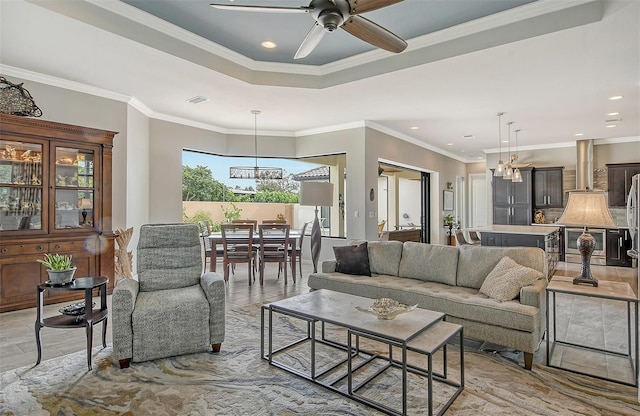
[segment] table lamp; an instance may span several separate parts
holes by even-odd
[[[318,206],[333,206],[333,184],[328,182],[302,182],[300,190],[300,204],[306,206],[315,206],[315,218],[312,227],[310,240],[311,250],[311,256],[313,264],[314,273],[317,273],[317,265],[321,248],[321,231],[318,214]]]
[[[87,214],[87,209],[92,209],[93,207],[91,200],[87,198],[81,198],[78,203],[78,208],[82,209],[81,215],[82,215],[83,220],[82,224],[86,224],[86,220],[88,213]]]
[[[592,276],[590,265],[591,256],[595,247],[595,239],[588,231],[588,227],[615,227],[615,223],[607,207],[607,203],[604,192],[595,192],[587,190],[585,191],[578,191],[570,192],[567,205],[563,213],[557,222],[566,226],[577,226],[584,227],[583,233],[577,238],[577,245],[581,258],[581,269],[580,274],[573,279],[574,284],[586,283],[598,287],[598,280]]]

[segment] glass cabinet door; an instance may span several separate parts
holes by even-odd
[[[93,228],[94,224],[94,159],[95,155],[93,150],[55,146],[55,178],[54,182],[55,194],[55,229],[82,228]]]
[[[38,143],[0,140],[0,231],[21,230],[42,230],[43,162],[42,164],[43,145]]]

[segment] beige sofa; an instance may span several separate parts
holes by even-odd
[[[525,368],[531,369],[534,353],[538,347],[545,331],[546,298],[545,294],[547,270],[547,263],[544,250],[533,247],[498,247],[464,246],[458,247],[394,241],[368,241],[368,253],[371,276],[336,273],[336,260],[322,262],[322,271],[309,275],[308,284],[311,289],[327,289],[372,298],[389,297],[402,303],[445,313],[447,321],[463,325],[465,337],[486,341],[523,351]],[[542,278],[531,285],[521,288],[519,296],[515,300],[500,302],[479,292],[486,277],[506,255],[520,265],[540,271]]]

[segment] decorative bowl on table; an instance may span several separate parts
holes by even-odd
[[[408,306],[410,305],[401,304],[397,301],[389,298],[381,298],[374,300],[373,304],[367,308],[356,306],[356,310],[363,312],[374,314],[379,320],[391,320],[403,313],[409,312],[415,309],[417,305]]]
[[[65,315],[74,316],[76,317],[76,321],[80,321],[84,319],[85,311],[85,302],[83,301],[77,303],[71,304],[60,309],[59,308],[59,312]],[[92,309],[95,305],[95,302],[92,302]]]

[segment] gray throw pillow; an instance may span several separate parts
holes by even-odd
[[[478,291],[492,298],[501,302],[515,299],[519,294],[522,287],[531,285],[537,280],[543,277],[543,273],[539,271],[520,265],[509,257],[503,257],[486,278]]]
[[[339,246],[333,247],[336,263],[335,271],[338,272],[347,274],[371,276],[370,266],[369,262],[367,241],[357,245],[343,246]]]

